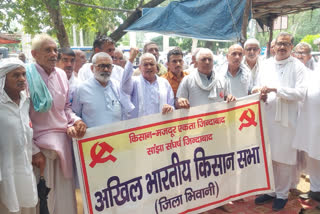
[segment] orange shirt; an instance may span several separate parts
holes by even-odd
[[[166,79],[167,79],[171,86],[173,90],[174,94],[175,98],[176,96],[176,94],[180,83],[185,76],[189,74],[188,73],[183,71],[181,73],[179,77],[175,76],[171,71],[168,71],[167,73],[161,76],[162,77]]]

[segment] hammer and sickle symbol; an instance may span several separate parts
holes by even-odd
[[[241,131],[243,127],[248,127],[252,125],[255,126],[258,124],[255,121],[255,115],[253,111],[249,107],[249,109],[244,111],[241,116],[239,120],[240,120],[241,124],[239,128],[240,132]],[[249,118],[248,112],[250,113],[250,117]],[[244,120],[248,122],[245,123],[243,122]]]
[[[88,165],[92,168],[98,163],[104,163],[110,160],[110,161],[114,162],[118,159],[112,155],[111,154],[112,150],[113,152],[113,147],[112,147],[108,144],[105,142],[101,142],[103,143],[96,142],[92,148],[91,147],[90,153],[92,160],[92,162]],[[99,145],[101,148],[100,150],[97,154],[96,151],[96,147]],[[103,155],[107,152],[110,154],[102,159]]]

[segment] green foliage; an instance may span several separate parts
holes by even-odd
[[[315,34],[317,35],[307,35],[299,42],[304,42],[309,43],[312,47],[313,50],[318,50],[318,49],[317,45],[316,45],[312,42],[316,39],[320,38],[320,34]]]

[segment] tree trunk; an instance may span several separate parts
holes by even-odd
[[[51,19],[53,23],[55,31],[56,31],[57,38],[61,47],[70,47],[70,45],[68,37],[62,18],[60,4],[59,0],[43,0],[44,3],[49,13]]]

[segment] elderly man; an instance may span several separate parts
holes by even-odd
[[[183,58],[183,54],[180,48],[176,47],[168,52],[167,57],[168,63],[167,61],[168,71],[166,74],[162,75],[163,78],[167,79],[171,86],[173,90],[174,94],[175,97],[180,83],[185,76],[189,74],[183,71],[183,65],[184,63]]]
[[[26,57],[24,53],[22,52],[20,53],[19,53],[18,57],[22,62],[26,63]]]
[[[103,35],[96,38],[93,44],[93,50],[94,54],[101,52],[104,52],[108,54],[113,58],[114,57],[115,47],[115,43],[112,38]],[[85,63],[80,69],[78,73],[78,77],[81,81],[85,81],[93,77],[93,72],[91,68],[92,63]],[[117,65],[114,65],[112,74],[111,78],[116,80],[120,82],[122,78],[123,72],[123,68]]]
[[[254,38],[251,38],[247,40],[244,45],[244,52],[245,56],[243,62],[246,66],[250,69],[253,82],[253,85],[257,84],[256,83],[257,77],[259,72],[259,68],[262,62],[261,61],[259,56],[261,51],[259,41]]]
[[[30,101],[25,92],[26,86],[26,70],[23,62],[17,59],[9,58],[2,61],[0,65],[0,153],[0,214],[7,214],[12,213],[27,214],[36,213],[36,205],[38,201],[36,181],[33,171],[32,164],[32,130],[29,115],[29,111]]]
[[[174,95],[171,87],[168,81],[165,79],[156,75],[157,71],[157,64],[156,59],[153,54],[148,53],[144,53],[140,58],[140,63],[139,67],[141,71],[141,75],[137,77],[132,75],[133,71],[133,63],[139,51],[137,48],[130,48],[130,57],[126,65],[123,77],[121,84],[121,88],[125,93],[131,97],[131,100],[135,108],[130,114],[130,118],[134,118],[143,116],[162,112],[164,114],[168,113],[173,111],[174,99]]]
[[[315,70],[317,67],[317,65],[315,61],[312,57],[311,52],[312,52],[312,48],[311,45],[305,42],[302,42],[297,44],[294,50],[294,57],[298,58],[305,66],[311,70]]]
[[[157,75],[160,76],[164,75],[167,71],[167,70],[164,65],[163,65],[160,63],[158,63],[159,59],[159,50],[158,45],[154,42],[150,42],[145,44],[143,49],[143,53],[150,53],[155,56],[158,68]],[[139,76],[141,73],[140,68],[138,68],[134,71],[133,75],[135,76]]]
[[[114,53],[113,62],[114,64],[119,66],[123,68],[125,67],[126,61],[123,54],[122,50],[118,48],[116,48]]]
[[[230,94],[230,90],[228,82],[224,77],[219,77],[213,70],[213,55],[212,51],[206,48],[201,48],[196,56],[196,60],[197,71],[192,73],[184,78],[180,84],[177,93],[177,99],[175,103],[175,108],[187,108],[206,104],[223,101],[225,100],[229,101],[233,101],[236,99]]]
[[[73,111],[80,117],[81,117],[88,127],[98,126],[119,121],[126,118],[127,113],[133,109],[133,107],[129,100],[128,96],[121,93],[119,84],[117,81],[110,79],[113,67],[112,57],[103,52],[101,52],[94,55],[92,59],[92,68],[94,76],[79,86],[74,95],[74,99],[72,106]]]
[[[261,97],[266,103],[265,109],[271,149],[275,186],[275,193],[261,195],[255,199],[255,204],[263,204],[269,201],[273,201],[272,207],[275,212],[284,208],[287,202],[288,194],[289,190],[296,179],[295,174],[297,158],[297,150],[292,147],[293,139],[296,132],[296,128],[299,102],[303,100],[306,92],[305,79],[305,67],[300,61],[295,58],[290,56],[293,48],[293,35],[282,32],[276,37],[275,49],[276,53],[275,57],[266,60],[261,69],[258,77],[257,86],[252,92],[260,91]]]
[[[27,70],[27,77],[32,103],[30,111],[30,116],[34,132],[33,141],[40,149],[33,149],[33,161],[35,166],[42,166],[46,158],[44,176],[48,186],[51,190],[48,196],[48,206],[50,214],[71,213],[77,213],[76,206],[74,186],[71,146],[70,141],[70,137],[82,137],[85,133],[86,129],[86,125],[72,112],[70,103],[68,99],[68,81],[65,71],[55,67],[57,59],[57,46],[54,40],[46,34],[35,35],[32,41],[32,46],[31,53],[37,63],[28,65]]]
[[[87,61],[85,52],[84,52],[80,50],[74,50],[75,56],[76,56],[75,59],[74,73],[77,78],[78,74],[78,73],[80,69],[86,62]]]
[[[252,80],[251,73],[248,69],[247,67],[242,64],[243,53],[243,49],[240,45],[236,44],[233,44],[228,50],[228,52],[226,57],[228,62],[223,64],[218,72],[220,76],[221,75],[225,77],[229,83],[230,85],[230,89],[231,89],[230,93],[237,98],[243,97],[248,95],[251,91],[252,87]]]
[[[80,83],[80,81],[75,75],[74,70],[75,64],[75,60],[76,56],[74,52],[71,48],[65,47],[58,50],[58,52],[57,62],[56,66],[61,69],[65,71],[68,79],[69,85],[68,98],[71,103],[72,103],[73,98],[73,94],[76,88]]]
[[[194,71],[196,71],[196,56],[200,49],[201,48],[195,48],[192,52],[192,54],[191,63],[189,67],[186,71],[186,72],[190,74],[191,73]]]

